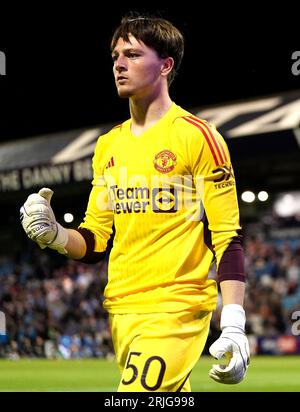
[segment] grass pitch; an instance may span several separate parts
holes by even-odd
[[[0,360],[0,392],[115,392],[117,388],[120,377],[115,361],[99,360],[24,360],[16,361]],[[221,385],[216,383],[208,377],[208,372],[215,359],[207,357],[202,357],[192,372],[191,378],[192,390],[196,392],[292,392],[300,392],[300,356],[278,356],[268,357],[262,356],[256,357],[252,356],[246,380],[237,385]]]

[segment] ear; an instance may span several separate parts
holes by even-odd
[[[172,70],[174,66],[174,59],[172,57],[168,57],[164,59],[163,64],[161,70],[161,74],[164,76],[168,76],[169,74]]]

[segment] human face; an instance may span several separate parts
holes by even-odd
[[[160,84],[164,77],[161,75],[164,64],[164,60],[159,57],[155,50],[145,45],[142,41],[138,41],[135,37],[129,34],[129,42],[125,42],[123,38],[119,38],[113,51],[112,52],[112,58],[114,63],[113,70],[115,82],[119,96],[123,98],[136,97],[145,97],[153,92]]]

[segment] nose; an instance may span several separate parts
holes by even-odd
[[[124,56],[122,56],[121,53],[115,61],[115,70],[120,73],[121,72],[125,70],[126,70],[126,65]]]

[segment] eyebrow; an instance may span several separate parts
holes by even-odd
[[[126,47],[121,50],[124,52],[137,52],[142,53],[143,51],[141,49],[134,47],[129,46],[127,49]],[[114,55],[118,54],[118,51],[114,49],[111,54],[112,56],[116,56]]]

